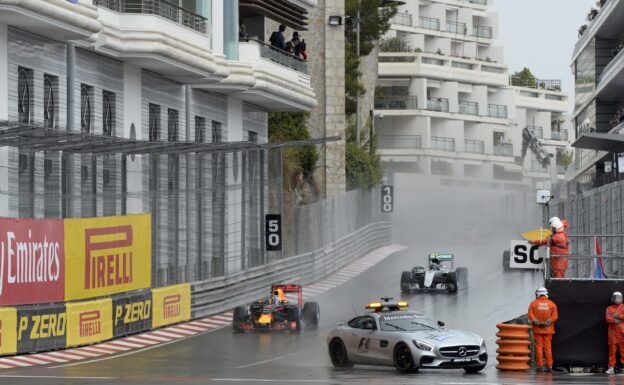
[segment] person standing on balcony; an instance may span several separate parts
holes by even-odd
[[[279,27],[278,31],[274,31],[271,36],[270,39],[271,46],[277,48],[281,50],[285,50],[286,46],[285,37],[284,33],[286,29],[285,25],[281,24]]]
[[[536,298],[530,305],[528,311],[528,318],[532,328],[534,338],[536,358],[536,372],[552,372],[553,361],[552,348],[552,339],[555,332],[555,324],[558,318],[558,310],[556,304],[548,298],[548,292],[546,288],[540,286],[535,293]],[[545,361],[546,366],[544,366],[544,357]]]
[[[624,367],[624,307],[622,293],[617,291],[612,294],[611,301],[611,305],[606,308],[605,317],[608,327],[608,339],[609,357],[608,368],[605,374],[614,374],[614,370],[616,362],[616,355],[619,348],[620,360]]]
[[[538,246],[547,245],[550,247],[551,278],[565,278],[566,271],[568,267],[568,236],[564,229],[567,227],[567,221],[563,221],[556,217],[551,217],[549,222],[552,232],[552,236],[544,240],[538,240],[531,243]]]

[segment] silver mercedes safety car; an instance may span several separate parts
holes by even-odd
[[[365,308],[373,310],[369,313],[357,316],[346,323],[338,323],[327,338],[330,359],[335,367],[348,367],[354,364],[393,366],[400,372],[416,372],[420,369],[463,369],[467,372],[478,372],[486,367],[488,356],[484,339],[473,333],[457,330],[446,330],[442,321],[435,322],[421,313],[400,310],[409,305],[404,302],[391,302],[386,297],[380,302],[369,303]]]

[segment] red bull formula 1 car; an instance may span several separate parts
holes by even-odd
[[[247,330],[289,330],[293,332],[299,332],[302,327],[302,323],[314,327],[318,325],[320,317],[320,310],[318,302],[309,302],[303,303],[302,286],[297,284],[273,284],[271,288],[271,296],[267,299],[260,300],[250,304],[236,307],[233,316],[233,328],[234,332],[241,332]],[[286,296],[287,293],[297,293],[297,303],[290,303]]]

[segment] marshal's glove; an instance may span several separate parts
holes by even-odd
[[[534,320],[532,321],[533,325],[537,326],[541,326],[541,322],[540,321],[536,319],[537,320]]]
[[[552,320],[551,319],[547,319],[545,323],[543,324],[546,326],[550,326],[552,324]]]

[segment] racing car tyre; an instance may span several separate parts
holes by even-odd
[[[409,284],[411,283],[412,277],[411,272],[404,271],[401,276],[401,283],[400,285],[402,294],[403,293],[409,293],[410,289]]]
[[[393,356],[395,368],[402,373],[413,373],[418,371],[418,369],[415,365],[411,351],[409,347],[403,343],[398,343],[395,348]]]
[[[506,271],[510,270],[510,250],[505,250],[503,253],[503,270]]]
[[[247,317],[246,310],[244,306],[239,306],[234,309],[233,316],[233,321],[232,323],[234,332],[240,332],[244,331],[240,328],[240,323],[243,323],[247,321]]]
[[[339,368],[344,368],[354,366],[349,360],[347,351],[345,346],[343,342],[340,338],[333,338],[329,345],[329,351],[330,359],[334,367]]]
[[[310,325],[314,327],[318,326],[320,318],[320,305],[316,302],[305,302],[302,313],[305,323]]]
[[[457,282],[458,287],[467,288],[468,284],[468,275],[467,268],[465,267],[460,267],[456,268],[455,273],[457,278],[456,282]]]
[[[301,324],[302,318],[301,309],[297,306],[296,306],[289,309],[290,316],[289,317],[289,321],[291,322],[295,322],[297,327],[293,330],[290,330],[294,333],[297,333],[301,331]]]
[[[468,373],[475,373],[479,372],[484,369],[486,365],[481,365],[483,366],[468,367],[464,368],[465,372]]]

